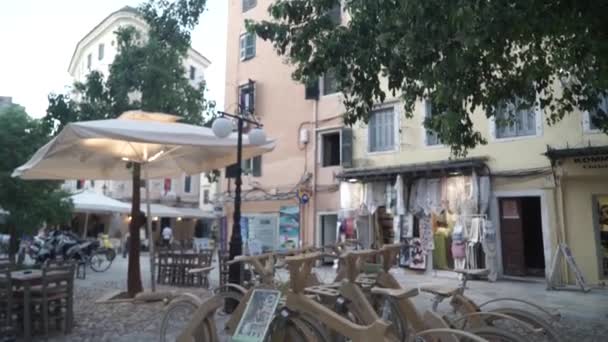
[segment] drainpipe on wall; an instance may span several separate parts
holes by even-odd
[[[554,163],[552,161],[552,166],[554,178],[556,184],[555,191],[555,195],[557,215],[558,230],[556,232],[557,249],[561,243],[567,244],[567,237],[565,229],[565,215],[564,211],[565,205],[564,200],[563,185],[562,181],[563,177],[561,170],[556,170]],[[561,271],[562,281],[568,283],[569,278],[569,274],[567,264],[564,260],[561,265]],[[553,257],[557,256],[553,253]]]
[[[313,241],[313,245],[317,240],[317,195],[317,182],[318,162],[317,158],[318,152],[318,139],[317,135],[318,123],[318,99],[313,101],[313,127],[311,141],[314,143],[312,160],[313,164],[313,179],[312,206],[312,215]]]

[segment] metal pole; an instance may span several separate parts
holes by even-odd
[[[235,193],[233,219],[233,222],[231,238],[229,246],[229,259],[231,260],[242,254],[242,241],[240,221],[241,219],[241,192],[242,178],[241,180],[242,172],[242,146],[243,124],[243,118],[237,118],[238,122],[237,141],[237,160],[235,186]],[[236,263],[229,266],[229,282],[233,283],[240,284],[241,280],[241,267],[240,263]]]
[[[150,204],[149,193],[149,183],[147,166],[148,164],[144,164],[144,177],[146,184],[145,183],[146,206],[146,224],[148,233],[149,241],[150,274],[151,278],[151,291],[155,293],[155,254],[154,252],[155,248],[151,225],[151,221],[152,221]]]
[[[83,233],[82,237],[83,239],[86,238],[87,233],[87,229],[89,217],[89,212],[85,213],[85,219]]]

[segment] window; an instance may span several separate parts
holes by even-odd
[[[341,151],[340,142],[340,132],[333,132],[321,134],[321,163],[322,167],[335,166],[340,166],[340,155]]]
[[[103,60],[104,56],[104,49],[105,47],[103,43],[98,45],[98,60]]]
[[[141,179],[140,182],[140,188],[146,188],[146,181],[145,179]]]
[[[333,94],[338,92],[338,86],[336,76],[334,70],[329,70],[331,71],[326,72],[323,77],[323,95],[328,95]]]
[[[242,12],[245,12],[256,7],[257,3],[257,0],[242,0]]]
[[[588,118],[586,120],[587,122],[586,129],[590,131],[598,131],[600,128],[598,124],[597,120],[601,120],[603,118],[608,115],[608,96],[601,96],[599,103],[596,109],[588,112],[587,114]]]
[[[205,204],[209,204],[210,200],[210,193],[208,189],[205,189],[203,192],[203,203]]]
[[[430,129],[426,128],[425,129],[425,133],[426,131],[425,137],[426,145],[428,146],[432,146],[441,145],[442,143],[437,133]],[[427,120],[432,118],[434,115],[438,115],[439,114],[433,111],[433,107],[431,101],[427,100],[426,102],[425,100],[425,117]]]
[[[88,70],[90,70],[92,65],[92,56],[93,55],[89,54],[87,56],[87,66]]]
[[[196,76],[196,68],[194,66],[190,66],[189,72],[189,76],[190,80],[195,80]]]
[[[393,107],[374,111],[370,116],[368,128],[368,136],[369,152],[376,152],[391,151],[395,149],[395,137],[396,133],[395,126],[395,115]]]
[[[184,192],[187,193],[191,193],[191,177],[190,175],[186,175],[184,178]]]
[[[240,36],[240,57],[242,61],[250,59],[254,57],[256,52],[255,41],[256,43],[256,37],[254,33],[246,33]]]
[[[261,165],[262,163],[262,156],[258,156],[247,160],[242,161],[242,172],[245,174],[250,174],[254,177],[261,177],[262,175]]]
[[[534,108],[525,108],[521,102],[516,100],[502,104],[498,109],[495,120],[496,126],[496,138],[506,138],[528,136],[533,136],[537,134],[537,118]]]
[[[239,87],[239,104],[241,113],[247,115],[255,113],[255,87],[253,82],[250,82],[247,84]]]

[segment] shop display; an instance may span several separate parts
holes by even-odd
[[[413,269],[426,269],[426,254],[423,248],[421,240],[418,238],[411,239],[411,244],[409,249],[410,251],[410,258],[409,267]]]

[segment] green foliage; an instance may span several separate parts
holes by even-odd
[[[11,213],[7,219],[7,224],[17,228],[20,232],[32,233],[45,222],[49,225],[58,225],[70,222],[72,205],[67,193],[59,190],[59,183],[51,181],[31,181],[11,177],[13,170],[27,161],[35,151],[48,141],[47,129],[41,121],[30,118],[22,107],[16,105],[0,111],[0,161],[0,207]]]
[[[305,82],[315,79],[331,68],[335,70],[339,85],[345,96],[346,111],[344,118],[348,125],[361,120],[367,122],[369,113],[375,103],[383,102],[389,94],[398,95],[403,102],[407,117],[412,117],[415,101],[425,98],[431,100],[436,111],[444,114],[426,123],[428,127],[437,132],[444,143],[451,145],[453,154],[460,155],[485,140],[472,124],[471,113],[481,108],[488,117],[495,116],[498,103],[516,98],[527,106],[535,105],[542,109],[548,122],[553,125],[575,108],[586,110],[595,109],[601,95],[608,95],[608,26],[598,13],[608,13],[608,3],[604,1],[541,1],[519,0],[508,1],[432,0],[349,0],[341,1],[351,20],[337,28],[327,14],[340,0],[277,0],[268,8],[272,20],[247,23],[249,30],[254,31],[263,39],[271,41],[279,54],[285,56],[295,65],[294,79]],[[608,116],[603,112],[597,124],[608,134]]]
[[[178,0],[171,2],[164,0],[150,0],[138,8],[140,15],[149,25],[149,32],[141,32],[131,26],[123,27],[116,32],[118,52],[110,68],[109,76],[105,79],[101,73],[92,70],[84,83],[76,83],[73,90],[78,96],[78,103],[66,95],[49,95],[49,106],[45,120],[56,134],[67,122],[113,118],[128,110],[137,109],[148,111],[169,113],[183,117],[183,122],[200,125],[204,123],[215,106],[215,102],[205,99],[206,85],[204,81],[193,85],[187,77],[182,61],[187,55],[191,43],[190,34],[205,8],[206,0]]]

